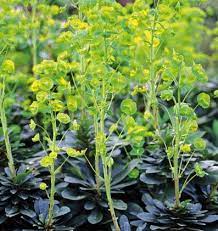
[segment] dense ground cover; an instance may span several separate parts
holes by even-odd
[[[218,83],[217,72],[218,42],[217,5],[215,1],[189,0],[141,0],[116,2],[112,0],[53,0],[1,0],[0,11],[0,183],[0,230],[82,230],[148,231],[153,230],[214,231],[218,230],[218,99]]]

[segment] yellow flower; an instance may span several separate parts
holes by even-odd
[[[134,77],[136,75],[136,71],[135,70],[131,70],[130,73],[130,77]]]
[[[198,150],[204,150],[206,147],[206,141],[203,139],[199,137],[195,139],[193,143],[195,148]]]
[[[187,153],[191,152],[191,145],[189,144],[184,144],[180,146],[180,150],[185,153]]]
[[[37,93],[36,96],[37,101],[41,102],[45,102],[47,100],[48,96],[48,94],[46,92],[42,91],[41,91]]]
[[[50,158],[55,159],[57,158],[58,153],[53,151],[53,153],[52,151],[49,155]]]
[[[60,60],[64,60],[68,59],[70,55],[68,51],[64,51],[60,53],[57,58],[58,62]],[[62,78],[63,78],[63,77],[62,76]]]
[[[77,110],[77,105],[78,107],[77,100],[74,96],[70,95],[72,96],[68,96],[67,100],[67,104],[68,110],[73,112]]]
[[[49,150],[53,150],[51,151],[54,152],[59,153],[61,149],[56,145],[54,146],[51,142],[49,145]]]
[[[113,7],[107,6],[103,6],[101,9],[102,13],[107,14],[109,14],[113,12]]]
[[[149,74],[149,70],[148,69],[144,69],[143,72],[144,75],[148,75]]]
[[[137,44],[142,42],[142,38],[140,36],[136,36],[134,39],[134,42]]]
[[[72,148],[67,148],[66,151],[67,155],[71,156],[69,157],[73,157],[77,156],[78,151],[76,149]]]
[[[84,22],[80,22],[79,24],[78,22],[78,29],[83,30],[83,29],[87,29],[88,28],[88,24]]]
[[[15,71],[15,66],[13,61],[9,60],[5,60],[2,64],[2,70],[4,73],[11,74]]]
[[[72,62],[70,63],[69,63],[71,71],[72,70],[77,70],[78,69],[80,64],[77,62]]]
[[[137,95],[138,93],[142,93],[142,94],[146,92],[147,90],[145,86],[141,87],[137,86],[135,87],[134,88],[134,89],[132,93],[133,96]]]
[[[189,130],[192,132],[196,132],[198,129],[198,124],[196,120],[194,120],[190,122],[190,125]]]
[[[67,148],[66,151],[67,155],[69,155],[71,157],[77,157],[81,156],[85,154],[86,150],[77,151],[76,149],[72,148]]]
[[[130,18],[128,21],[128,25],[131,27],[137,27],[138,25],[138,20],[136,19]]]
[[[159,39],[155,38],[153,40],[153,45],[154,47],[158,47],[158,46],[160,43]]]
[[[40,182],[39,188],[42,190],[46,190],[47,186],[47,184],[43,182],[41,184]]]
[[[58,100],[54,100],[50,102],[50,106],[51,105],[53,110],[56,111],[62,111],[64,108],[64,103],[63,105],[62,101]]]
[[[46,91],[50,90],[53,86],[53,81],[49,78],[43,78],[39,80],[39,85],[40,89]]]
[[[145,33],[146,40],[150,43],[152,39],[152,33],[151,32],[146,30]]]
[[[57,37],[57,42],[62,43],[66,42],[70,42],[73,38],[73,33],[70,31],[65,31],[67,32],[62,32],[58,38]]]
[[[70,122],[70,118],[67,114],[63,113],[58,113],[57,118],[57,120],[61,123],[66,124]]]
[[[191,133],[196,132],[198,129],[198,124],[196,120],[190,120],[188,121],[184,121],[184,128],[186,132]]]
[[[38,91],[40,86],[40,84],[39,80],[35,80],[30,87],[30,90],[34,92]]]
[[[147,120],[151,118],[152,116],[151,112],[147,111],[145,111],[144,114],[144,119]]]
[[[139,87],[138,92],[141,93],[145,93],[147,90],[146,86],[141,86],[143,87]]]
[[[69,82],[64,79],[64,77],[61,77],[59,81],[60,85],[67,87],[69,83]]]
[[[47,20],[47,24],[50,26],[52,26],[56,23],[55,22],[54,20],[50,18],[50,19]]]
[[[144,17],[148,15],[148,10],[143,10],[140,12],[142,17],[143,15]]]
[[[150,44],[152,41],[152,32],[150,31],[145,31],[146,42],[147,40]],[[157,47],[160,43],[159,39],[154,37],[153,38],[153,47]]]
[[[84,22],[77,18],[73,17],[72,17],[68,23],[65,25],[67,26],[71,25],[73,28],[81,30],[87,29],[89,27],[88,23]]]
[[[42,158],[40,162],[40,165],[43,167],[47,167],[52,165],[53,163],[53,158],[49,157],[50,156],[46,156]]]
[[[54,15],[57,15],[58,14],[60,10],[59,6],[55,5],[52,5],[50,9],[51,9],[51,13]]]

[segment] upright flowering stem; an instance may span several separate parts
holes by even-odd
[[[107,198],[110,211],[114,226],[116,231],[120,231],[119,224],[118,225],[116,214],[114,209],[113,202],[111,195],[111,179],[110,175],[111,168],[106,165],[106,161],[104,160],[103,166],[104,170],[104,176],[105,184],[106,194]]]
[[[102,161],[103,165],[103,171],[105,188],[107,199],[112,220],[116,231],[120,231],[120,229],[117,220],[113,204],[113,201],[111,195],[111,175],[110,177],[111,168],[109,165],[108,167],[107,160],[106,141],[104,130],[105,111],[104,108],[104,102],[103,102],[101,107],[100,117],[100,121],[98,124],[96,131],[96,146],[98,154],[98,158],[101,156]],[[102,90],[102,92],[105,97],[105,89],[103,85]],[[95,169],[96,173],[99,169],[99,162],[95,163],[98,164],[97,169]]]
[[[0,91],[1,92],[0,105],[0,109],[1,121],[4,137],[5,144],[6,148],[6,155],[8,160],[8,164],[11,174],[11,175],[13,179],[16,175],[16,172],[15,167],[14,160],[12,155],[11,146],[8,133],[7,119],[6,116],[4,100],[5,98],[5,75],[3,76],[2,89]]]
[[[50,226],[51,226],[53,222],[52,220],[53,218],[54,201],[55,191],[55,171],[54,164],[52,164],[50,169],[51,179],[50,178],[51,186],[50,190],[49,203],[50,201],[49,206],[48,222],[49,227]]]
[[[32,53],[33,65],[34,67],[37,63],[37,32],[35,26],[36,28],[36,12],[37,0],[32,0],[32,15],[31,19],[32,31],[31,37],[32,41]]]
[[[179,178],[179,146],[181,137],[180,136],[180,111],[181,101],[180,82],[180,71],[179,69],[178,78],[178,91],[177,95],[178,105],[176,112],[175,125],[175,143],[173,159],[173,169],[174,181],[175,199],[175,207],[177,207],[177,209],[180,205],[180,197]],[[181,69],[181,66],[180,67]]]
[[[106,194],[110,212],[111,214],[112,220],[116,231],[120,231],[120,229],[117,220],[116,214],[114,209],[113,202],[111,195],[111,176],[110,171],[111,173],[111,168],[107,163],[107,156],[105,140],[106,140],[104,132],[104,121],[105,115],[104,106],[102,106],[102,108],[100,118],[100,130],[98,138],[100,139],[96,139],[98,143],[95,145],[99,146],[101,153],[102,160],[103,164],[103,168],[104,180]],[[104,86],[102,89],[103,89],[104,92]]]
[[[149,70],[150,74],[150,87],[149,91],[150,91],[149,97],[148,108],[149,112],[151,107],[152,111],[152,113],[154,121],[154,128],[156,129],[158,126],[158,110],[156,94],[156,89],[155,91],[156,83],[156,76],[154,68],[154,57],[155,59],[154,50],[154,44],[155,30],[157,18],[157,14],[156,10],[158,9],[155,9],[155,13],[152,25],[151,34],[150,49],[150,53],[149,62],[150,66]]]
[[[55,162],[53,161],[51,166],[50,169],[50,181],[51,185],[50,186],[49,205],[48,223],[49,226],[51,226],[53,221],[52,222],[53,216],[54,203],[55,189]],[[52,150],[50,151],[55,152],[56,150],[56,144],[57,132],[56,119],[52,111],[51,114],[52,130],[53,134],[52,145]]]
[[[110,171],[111,173],[111,167],[107,162],[106,140],[105,133],[105,120],[107,100],[106,93],[106,88],[105,77],[103,76],[102,80],[101,97],[102,101],[101,102],[100,113],[99,118],[100,116],[99,129],[99,135],[97,141],[97,142],[101,142],[98,145],[100,150],[103,164],[103,170],[105,187],[109,208],[113,222],[116,231],[120,231],[120,230],[115,212],[111,195],[111,176]],[[106,38],[104,38],[105,56],[105,63],[107,63],[107,43]]]

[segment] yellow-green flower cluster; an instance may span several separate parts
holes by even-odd
[[[88,29],[89,26],[88,23],[85,22],[80,20],[80,19],[76,17],[78,16],[72,16],[74,17],[69,18],[66,24],[65,23],[65,27],[69,27],[69,26],[77,30],[81,30]]]
[[[184,144],[180,146],[180,150],[185,153],[187,153],[191,152],[191,145],[189,144]]]
[[[13,61],[11,60],[7,60],[3,61],[1,68],[1,71],[6,74],[12,74],[15,70],[15,66]]]
[[[40,165],[43,167],[50,167],[54,162],[57,158],[58,154],[58,152],[54,151],[53,151],[49,153],[49,155],[44,156],[40,161]]]
[[[66,152],[68,156],[73,157],[79,157],[84,155],[86,151],[87,150],[80,150],[80,151],[73,148],[69,148],[71,147],[67,148],[66,147]]]
[[[67,124],[70,122],[70,118],[67,114],[63,113],[58,113],[57,115],[57,119],[60,123]]]

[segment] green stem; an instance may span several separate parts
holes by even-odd
[[[36,10],[37,0],[33,0],[32,3],[32,19],[31,17],[32,27],[33,27],[32,30],[32,51],[33,65],[34,67],[37,63],[37,35],[35,26],[36,18]]]
[[[14,178],[16,175],[16,171],[14,161],[12,154],[10,141],[9,138],[8,131],[7,120],[6,115],[4,102],[5,92],[5,76],[3,79],[3,86],[1,92],[0,106],[1,106],[0,112],[1,116],[1,120],[2,128],[4,136],[4,138],[6,149],[6,155],[8,160],[8,164],[12,178]]]
[[[106,143],[105,145],[106,139],[101,138],[99,142],[100,142],[99,145],[100,147],[103,164],[104,179],[106,194],[109,208],[112,220],[116,231],[120,231],[119,224],[118,226],[117,218],[115,212],[111,195],[111,179],[108,170],[111,171],[110,167],[109,169],[106,162]],[[102,109],[100,119],[100,133],[101,135],[104,134],[104,120],[105,116],[104,111],[104,107],[102,107]]]
[[[180,191],[180,195],[181,195],[186,186],[198,175],[196,174],[195,174],[190,178],[189,179],[190,175],[187,177],[183,185],[182,186],[181,190]]]
[[[51,186],[50,184],[51,189],[50,190],[49,201],[49,205],[48,220],[48,227],[51,227],[53,222],[53,213],[54,203],[55,199],[54,201],[55,193],[55,173],[54,164],[52,164],[51,167],[50,172],[51,176],[50,180]]]
[[[50,187],[49,204],[48,221],[48,225],[49,227],[52,226],[53,220],[53,213],[55,197],[55,191],[56,193],[55,186],[56,175],[55,170],[55,165],[54,160],[53,162],[50,169],[50,176],[51,174],[50,183],[51,183]],[[52,111],[51,114],[51,118],[53,134],[52,147],[52,151],[55,151],[56,147],[57,128],[56,123],[56,119]]]
[[[104,173],[105,186],[106,194],[107,198],[110,212],[113,223],[116,231],[120,231],[120,229],[117,219],[113,204],[113,201],[111,195],[111,182],[110,175],[107,170],[106,160],[104,160],[106,158],[103,158],[103,159],[104,165],[103,163]],[[108,170],[111,171],[111,169]]]
[[[179,170],[179,152],[180,134],[180,117],[179,115],[180,111],[181,99],[180,84],[180,73],[179,71],[178,78],[178,96],[177,94],[178,101],[178,105],[176,113],[175,130],[175,143],[173,161],[174,179],[175,200],[175,206],[177,209],[180,205],[180,194],[179,181],[180,177]]]
[[[96,177],[96,184],[97,182],[99,171],[99,158],[100,156],[103,164],[103,171],[105,188],[107,199],[108,204],[112,220],[116,231],[120,231],[116,216],[112,198],[111,195],[111,181],[110,172],[107,170],[111,171],[111,170],[107,165],[106,157],[107,153],[106,148],[105,126],[105,122],[106,108],[109,109],[107,104],[106,85],[105,81],[105,77],[103,76],[102,80],[101,95],[101,100],[99,104],[100,110],[96,110],[98,111],[97,115],[95,115],[94,120],[95,130],[96,142],[96,146],[95,167],[95,171],[97,172]],[[106,38],[104,38],[105,54],[105,63],[107,63],[107,43]],[[94,99],[94,102],[97,106],[97,104]],[[97,120],[99,119],[100,121]]]
[[[183,169],[182,169],[182,164],[180,165],[181,167],[179,168],[179,175],[182,176],[190,162],[195,153],[194,151],[190,156],[186,164],[185,164],[185,166],[183,167]],[[182,169],[182,170],[181,169]]]
[[[154,44],[155,30],[157,17],[157,13],[155,13],[151,33],[150,50],[150,70],[149,68],[150,76],[150,90],[148,106],[148,108],[149,112],[151,107],[152,109],[152,113],[154,121],[154,128],[157,129],[158,125],[158,111],[157,102],[155,84],[156,86],[156,76],[154,66],[154,57],[155,59],[154,50]]]
[[[99,161],[100,161],[99,158],[100,155],[99,150],[99,145],[97,141],[96,142],[96,146],[95,161],[95,174],[96,184],[96,188],[98,195],[101,195],[100,186],[100,176]],[[98,117],[94,116],[94,120],[95,134],[97,138],[98,132],[98,125],[97,118]]]
[[[6,153],[8,160],[8,164],[11,174],[13,178],[16,176],[16,172],[13,158],[12,154],[11,147],[9,139],[7,123],[7,119],[6,118],[4,106],[2,106],[1,109],[1,120],[2,126],[4,137],[4,139],[6,147]]]
[[[175,132],[175,144],[174,151],[173,162],[174,176],[174,180],[175,198],[175,207],[179,207],[180,203],[179,183],[179,150],[180,135],[179,134],[179,118],[177,113],[176,117]]]
[[[175,207],[177,207],[177,209],[180,205],[180,201],[179,184],[179,173],[178,168],[179,166],[178,161],[179,143],[178,135],[176,135],[176,141],[175,145],[173,161],[174,177],[174,181],[175,197]],[[176,124],[176,129],[177,131],[178,127]],[[177,122],[176,123],[177,125]]]

